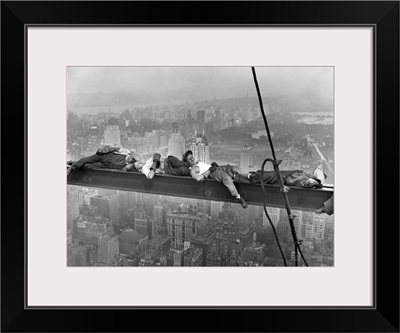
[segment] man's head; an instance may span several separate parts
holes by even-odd
[[[318,180],[311,178],[309,178],[305,183],[305,187],[316,187],[320,186],[320,182]]]
[[[144,163],[137,161],[133,163],[134,168],[138,171],[141,171],[144,165]]]
[[[135,163],[136,161],[134,157],[130,154],[127,155],[125,160],[127,164]]]
[[[189,163],[192,167],[195,163],[193,155],[193,152],[190,150],[189,150],[185,152],[182,157],[182,161],[185,162]]]

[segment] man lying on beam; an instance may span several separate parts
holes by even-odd
[[[131,151],[124,148],[105,146],[97,150],[96,154],[86,157],[82,158],[75,162],[71,161],[67,161],[67,177],[73,170],[84,169],[94,169],[98,168],[109,169],[114,169],[128,171],[134,171],[134,164],[136,160],[133,156]]]
[[[155,153],[152,157],[145,162],[142,162],[138,161],[134,162],[132,166],[129,166],[127,171],[136,171],[132,169],[135,169],[144,174],[147,178],[148,179],[153,179],[155,174],[165,173],[164,170],[163,161],[161,161],[161,156],[159,153]]]
[[[285,186],[292,186],[308,188],[322,188],[323,185],[327,176],[322,170],[322,166],[320,165],[315,169],[312,174],[307,173],[302,170],[290,170],[280,171]],[[252,171],[247,174],[240,173],[237,169],[233,168],[227,172],[233,177],[235,182],[242,183],[261,184],[262,180],[265,185],[275,185],[280,183],[276,175],[275,171],[264,171],[263,176],[261,174],[261,170],[256,171]]]
[[[183,162],[188,162],[190,165],[190,174],[192,178],[198,181],[202,181],[208,177],[221,183],[230,191],[231,195],[235,197],[239,202],[243,208],[247,208],[248,204],[242,196],[238,192],[233,182],[233,178],[224,170],[223,166],[219,167],[216,163],[210,164],[212,165],[199,161],[194,161],[193,153],[189,150],[184,154],[184,158]]]

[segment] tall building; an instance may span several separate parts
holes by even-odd
[[[98,242],[98,249],[97,262],[101,264],[103,264],[110,265],[115,256],[119,254],[119,248],[118,237],[114,234],[110,232],[109,232],[100,236]]]
[[[168,143],[168,155],[174,156],[180,158],[183,154],[185,150],[185,141],[179,130],[179,126],[178,123],[174,122],[173,124],[172,122],[172,131],[171,136]]]
[[[127,212],[126,210],[124,217],[123,215],[123,220],[124,224],[129,225],[132,227],[134,226],[134,208],[128,208]]]
[[[152,249],[160,256],[167,254],[170,248],[171,244],[171,237],[167,235],[158,235],[149,241],[149,249]]]
[[[98,191],[96,189],[88,188],[82,188],[80,192],[79,193],[79,206],[87,205],[88,207],[90,204],[90,198],[94,196],[98,195]]]
[[[266,207],[266,209],[271,220],[275,228],[277,227],[277,224],[280,219],[280,208]],[[265,227],[269,227],[270,225],[270,223],[267,217],[264,212],[263,217],[263,226]]]
[[[134,222],[135,230],[142,235],[147,235],[149,239],[149,240],[156,236],[158,234],[157,231],[157,219],[152,217],[148,217],[143,219],[136,218]]]
[[[199,132],[204,132],[206,129],[206,121],[205,110],[200,110],[198,111],[197,112],[196,123],[196,127]]]
[[[79,209],[79,196],[78,192],[77,187],[73,186],[68,186],[67,197],[67,226],[71,229],[73,225],[73,221],[78,218],[80,214]]]
[[[74,220],[73,225],[73,229],[72,236],[73,242],[79,242],[87,244],[93,244],[97,245],[99,237],[110,229],[111,224],[109,219],[99,217],[95,218],[87,219],[82,216]]]
[[[96,196],[92,196],[90,199],[90,205],[93,206],[97,207],[97,211],[99,215],[104,216],[102,217],[110,218],[110,212],[109,201],[107,197],[103,197],[103,196],[98,195]]]
[[[89,266],[89,245],[80,245],[76,244],[71,246],[71,252],[70,256],[68,259],[68,266]]]
[[[238,252],[240,248],[238,223],[232,211],[232,204],[225,203],[223,207],[222,212],[220,213],[216,222],[216,234],[214,244],[214,252],[216,252],[220,259],[221,265],[225,266],[229,261],[229,259],[238,257]],[[210,255],[210,260],[212,257]]]
[[[193,156],[195,161],[199,161],[210,164],[210,147],[208,143],[204,133],[202,134],[197,134],[196,132],[194,142],[191,144],[190,149],[193,153]]]
[[[298,233],[298,237],[302,239],[313,239],[313,223],[314,225],[313,218],[313,212],[303,211],[301,215],[301,226],[299,229]]]
[[[214,222],[218,217],[219,214],[221,213],[224,202],[216,201],[211,201],[211,217]]]
[[[140,218],[135,218],[134,223],[134,228],[139,234],[144,235],[148,235],[148,227],[147,218],[142,219]]]
[[[159,232],[164,229],[166,228],[166,209],[163,203],[159,202],[154,206],[153,215],[155,219],[156,217],[157,228]]]
[[[138,205],[134,207],[134,220],[139,219],[144,219],[146,215],[145,211],[142,205]]]
[[[119,147],[121,144],[121,135],[120,130],[118,125],[107,125],[104,135],[104,143],[105,145],[109,145],[115,147]]]
[[[171,248],[169,252],[169,254],[170,262],[171,266],[179,267],[184,265],[184,251],[183,247],[179,248]]]
[[[209,266],[207,265],[208,259],[208,254],[211,253],[211,246],[215,237],[215,231],[211,231],[204,236],[198,236],[191,239],[191,244],[195,245],[195,246],[200,248],[203,250],[202,255],[202,266]],[[211,261],[213,261],[212,258]],[[209,265],[212,266],[214,265]]]
[[[324,214],[319,215],[312,212],[294,210],[291,212],[295,215],[294,224],[296,232],[299,239],[308,240],[314,240],[321,241],[324,239],[325,229],[325,223],[326,215]],[[287,215],[286,211],[282,210],[280,215],[287,220]],[[291,236],[291,232],[289,231]]]
[[[134,204],[137,205],[142,205],[143,207],[143,193],[137,192],[130,192],[133,193],[134,199]]]
[[[199,213],[203,213],[209,215],[210,215],[211,207],[211,202],[212,201],[208,200],[197,199],[197,212]]]
[[[205,110],[200,110],[198,111],[197,112],[197,117],[196,119],[197,123],[202,124],[206,123],[205,122]]]
[[[153,215],[155,205],[158,203],[159,197],[156,195],[145,193],[143,195],[143,203],[144,201],[143,207],[145,211],[146,215],[151,216]]]
[[[189,244],[184,247],[183,258],[183,266],[202,266],[203,260],[203,249],[198,247],[196,247],[188,242],[186,243]]]
[[[321,241],[324,239],[325,229],[325,214],[318,215],[318,214],[313,213],[313,218],[314,216],[313,223],[313,239],[315,239],[319,241]]]
[[[120,220],[119,203],[120,205],[118,194],[109,196],[94,196],[90,198],[90,205],[97,207],[99,214],[104,217],[111,219],[114,225],[120,225]]]
[[[240,163],[239,165],[241,169],[245,172],[254,171],[254,159],[251,153],[251,147],[250,147],[247,145],[245,145],[242,150],[240,154]]]
[[[190,241],[192,238],[197,236],[199,231],[203,227],[208,223],[208,219],[207,215],[203,214],[197,214],[195,215],[187,213],[182,213],[178,211],[169,211],[167,214],[167,234],[171,237],[172,245],[178,247],[184,244],[185,241]]]

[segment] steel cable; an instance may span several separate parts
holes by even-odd
[[[263,182],[263,170],[264,166],[267,161],[271,161],[273,164],[275,172],[279,182],[284,199],[292,235],[295,246],[295,265],[298,266],[298,250],[306,266],[308,266],[308,264],[304,257],[300,248],[300,243],[297,237],[296,232],[294,225],[294,218],[291,212],[290,206],[287,194],[287,190],[285,188],[281,174],[279,170],[279,165],[281,161],[277,161],[273,144],[265,113],[264,111],[262,99],[256,75],[255,68],[251,66],[256,89],[258,98],[260,106],[261,112],[264,122],[272,152],[273,160],[269,159],[264,160],[263,165],[261,172],[262,176],[261,182],[262,188],[264,192],[265,197],[266,193]]]

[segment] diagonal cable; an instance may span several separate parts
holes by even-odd
[[[291,210],[287,193],[287,189],[285,188],[281,174],[279,169],[279,165],[281,161],[277,161],[274,148],[272,141],[268,124],[264,110],[263,105],[262,99],[257,79],[255,68],[251,66],[255,84],[261,111],[263,118],[269,141],[273,158],[272,162],[274,167],[275,172],[279,182],[284,199],[290,227],[295,247],[295,265],[298,266],[298,250],[303,260],[307,267],[308,265],[301,251],[300,246],[301,242],[298,240],[294,224],[294,217]],[[262,175],[261,183],[263,186],[263,169],[261,169]],[[263,167],[265,162],[270,159],[264,160]],[[265,196],[265,190],[264,193]]]

